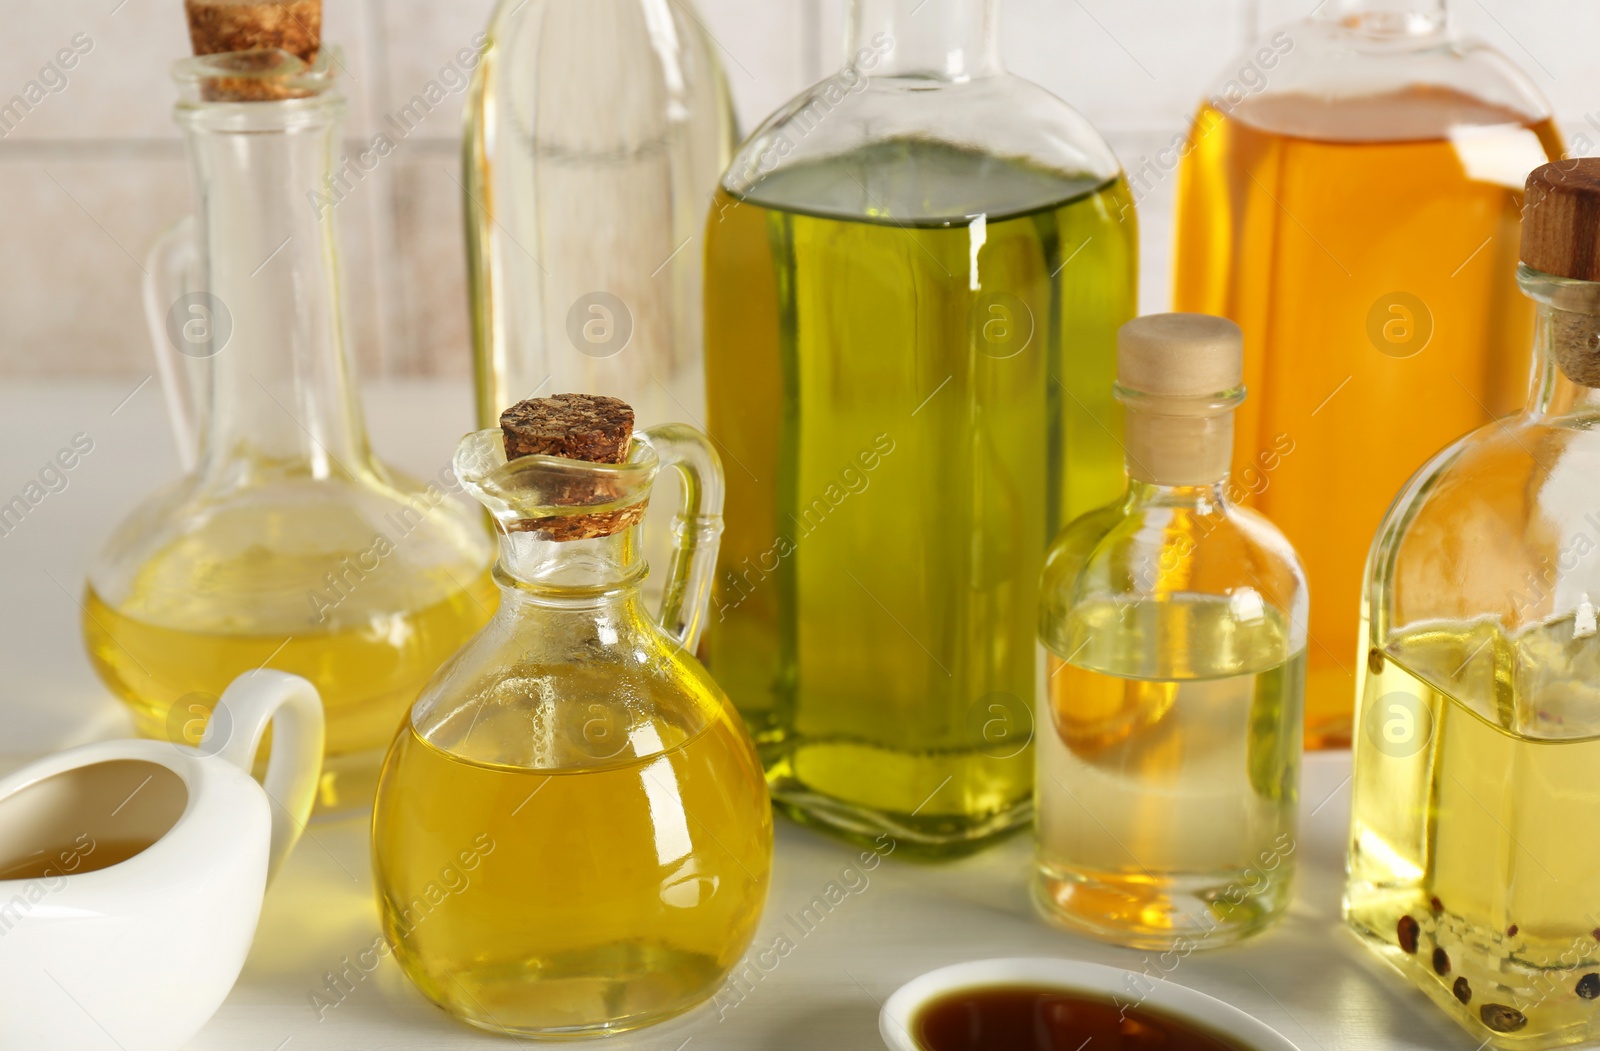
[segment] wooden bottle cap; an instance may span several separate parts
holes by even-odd
[[[1600,281],[1600,158],[1578,158],[1547,163],[1533,170],[1527,178],[1522,224],[1521,259],[1527,266],[1544,273],[1580,281]]]
[[[1118,332],[1118,382],[1123,388],[1152,396],[1197,397],[1233,390],[1242,384],[1242,333],[1238,326],[1225,318],[1193,313],[1165,313],[1138,317],[1122,325]]]
[[[1118,386],[1127,409],[1125,452],[1128,472],[1136,480],[1159,485],[1208,485],[1226,477],[1232,452],[1232,409],[1242,398],[1242,334],[1238,326],[1225,318],[1193,313],[1168,313],[1138,317],[1118,330]]]
[[[522,401],[501,413],[500,421],[507,462],[531,455],[546,455],[595,463],[622,464],[628,459],[635,418],[634,410],[623,400],[605,396],[575,393]],[[640,521],[646,505],[642,502],[613,511],[525,520],[514,529],[539,533],[543,539],[565,541],[610,536]],[[552,504],[582,505],[607,502],[618,497],[606,478],[573,482],[543,495]]]

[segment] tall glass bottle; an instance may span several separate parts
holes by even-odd
[[[265,666],[300,675],[315,683],[327,711],[326,759],[319,808],[369,807],[383,748],[407,707],[440,664],[488,619],[497,597],[488,576],[489,548],[480,525],[437,484],[415,483],[374,460],[353,391],[337,281],[335,207],[327,202],[344,103],[325,48],[312,68],[282,51],[239,52],[186,60],[174,67],[183,94],[175,112],[186,138],[199,207],[192,235],[168,239],[152,255],[146,297],[180,433],[195,435],[194,467],[182,480],[152,496],[117,526],[89,571],[82,629],[97,672],[131,708],[140,733],[196,742],[215,701],[234,676]],[[251,92],[218,91],[227,84],[252,86]],[[191,286],[185,261],[198,264]]]
[[[1062,522],[1114,496],[1120,486],[1120,413],[1110,397],[1116,327],[1134,312],[1136,244],[1132,205],[1116,159],[1090,125],[1057,98],[1003,71],[996,44],[998,0],[854,0],[843,69],[782,107],[745,144],[724,177],[708,225],[706,295],[708,424],[729,465],[728,525],[708,639],[708,660],[755,732],[777,807],[796,818],[860,837],[893,836],[909,854],[961,854],[1027,822],[1031,809],[1031,745],[1035,671],[1033,620],[1045,544]]]
[[[1530,170],[1561,152],[1546,102],[1508,60],[1483,44],[1453,40],[1446,28],[1446,0],[1326,0],[1310,18],[1276,32],[1226,67],[1198,113],[1178,173],[1174,309],[1225,315],[1243,326],[1250,400],[1239,411],[1234,477],[1302,552],[1317,600],[1308,654],[1307,743],[1314,748],[1348,744],[1358,648],[1353,618],[1367,543],[1392,494],[1418,465],[1449,439],[1515,406],[1527,363],[1522,353],[1533,317],[1511,281],[1523,181]],[[1328,493],[1339,493],[1339,528],[1328,528]],[[1131,178],[1142,193],[1161,175],[1147,168]]]
[[[621,464],[590,463],[555,455],[529,455],[507,462],[500,429],[464,437],[455,464],[465,486],[492,512],[500,532],[500,611],[424,691],[396,737],[385,765],[374,814],[373,859],[384,931],[404,971],[432,1001],[469,1024],[508,1035],[556,1037],[627,1030],[682,1012],[713,994],[750,944],[766,897],[772,846],[771,810],[754,747],[730,702],[692,654],[704,621],[720,523],[721,481],[716,455],[701,433],[679,424],[633,434],[631,452]],[[640,519],[663,466],[682,474],[687,501],[675,524],[679,547],[669,567],[659,622],[643,608]]]
[[[1236,503],[1243,490],[1228,474],[1235,410],[1243,400],[1240,330],[1226,319],[1167,313],[1130,321],[1119,333],[1117,395],[1126,407],[1128,490],[1121,500],[1074,520],[1052,544],[1043,576],[1038,624],[1047,666],[1048,716],[1041,714],[1037,743],[1035,899],[1046,918],[1105,940],[1151,949],[1222,944],[1261,930],[1288,907],[1294,858],[1308,597],[1303,572],[1293,548],[1269,521]]]
[[[645,424],[700,418],[703,404],[700,237],[713,190],[735,144],[734,117],[719,58],[689,0],[498,0],[467,105],[463,158],[464,202],[480,427],[494,426],[502,408],[521,399],[563,390],[609,390],[633,405]]]
[[[1436,455],[1406,485],[1374,538],[1361,609],[1362,655],[1345,920],[1368,944],[1480,1040],[1504,1048],[1543,1048],[1600,1040],[1600,845],[1592,831],[1600,825],[1600,641],[1596,604],[1600,597],[1600,516],[1593,493],[1600,448],[1600,236],[1600,159],[1543,165],[1528,178],[1518,282],[1537,310],[1532,390],[1521,412],[1468,434]]]

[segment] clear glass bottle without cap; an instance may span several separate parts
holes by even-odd
[[[1600,842],[1596,772],[1600,767],[1600,507],[1595,500],[1600,435],[1600,160],[1582,159],[1543,165],[1528,178],[1518,282],[1537,310],[1532,389],[1522,411],[1474,431],[1437,453],[1402,489],[1373,541],[1361,609],[1362,658],[1344,918],[1362,939],[1481,1041],[1501,1048],[1545,1048],[1600,1040]]]
[[[1120,501],[1074,520],[1053,542],[1044,571],[1038,625],[1046,660],[1048,709],[1038,718],[1035,899],[1045,918],[1104,940],[1149,949],[1222,945],[1267,927],[1288,905],[1293,872],[1308,604],[1304,575],[1293,548],[1271,523],[1237,503],[1242,489],[1229,475],[1233,413],[1246,394],[1240,383],[1241,335],[1232,322],[1200,314],[1141,316],[1120,329],[1116,394],[1126,407],[1127,492]]]
[[[283,51],[236,52],[182,60],[173,71],[183,93],[175,114],[185,136],[200,211],[151,252],[145,297],[158,360],[189,472],[120,521],[89,570],[83,625],[87,648],[102,679],[131,707],[139,733],[197,743],[219,694],[235,676],[265,666],[300,675],[315,683],[326,709],[328,735],[319,810],[369,807],[386,741],[418,692],[444,660],[487,620],[496,602],[487,537],[468,509],[448,495],[448,471],[424,485],[381,465],[371,452],[353,386],[339,291],[334,206],[315,204],[331,187],[344,102],[329,47],[323,47],[312,66]]]
[[[612,390],[635,406],[644,425],[700,417],[703,404],[701,262],[698,242],[713,191],[737,141],[732,105],[718,53],[689,0],[499,0],[493,11],[468,100],[463,146],[463,184],[480,427],[493,426],[502,408],[520,399],[561,390]]]
[[[706,232],[707,425],[729,467],[729,516],[706,657],[756,734],[777,807],[795,818],[869,841],[888,835],[903,853],[935,857],[966,853],[1026,824],[1031,812],[1035,590],[1046,544],[1063,522],[1114,497],[1120,486],[1120,411],[1111,398],[1115,328],[1134,312],[1136,258],[1134,212],[1115,157],[1091,125],[1056,97],[1004,70],[998,55],[998,0],[853,0],[842,69],[781,107],[745,143],[724,176]]]
[[[595,463],[553,455],[527,455],[508,461],[500,429],[464,437],[455,461],[463,485],[491,511],[501,536],[495,576],[503,597],[495,618],[446,665],[413,707],[386,760],[374,813],[373,858],[383,929],[404,971],[425,995],[458,1019],[504,1035],[543,1037],[620,1032],[676,1015],[712,995],[749,946],[764,906],[771,862],[772,814],[755,748],[732,705],[692,653],[703,625],[721,522],[722,480],[716,454],[700,432],[676,424],[635,433],[624,463]],[[643,608],[640,520],[662,468],[674,468],[688,497],[676,524],[677,546],[658,620]]]
[[[1403,481],[1442,445],[1477,425],[1514,409],[1522,396],[1533,311],[1512,282],[1523,183],[1529,170],[1563,153],[1561,140],[1539,91],[1506,57],[1481,42],[1458,39],[1449,32],[1446,0],[1324,0],[1308,18],[1271,32],[1220,71],[1198,113],[1177,172],[1174,308],[1228,316],[1245,332],[1245,381],[1252,395],[1238,412],[1234,479],[1247,489],[1247,502],[1274,520],[1302,554],[1317,601],[1310,627],[1307,696],[1307,747],[1345,747],[1349,742],[1359,643],[1353,618],[1369,539]],[[1168,173],[1150,161],[1129,173],[1136,194],[1165,184]],[[1329,493],[1338,493],[1340,528],[1327,528]]]

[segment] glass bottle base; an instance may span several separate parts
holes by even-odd
[[[884,854],[931,862],[971,855],[1030,825],[1033,817],[1033,753],[1024,741],[996,749],[954,748],[920,751],[897,749],[853,739],[788,735],[758,746],[774,809],[798,823],[814,827]]]
[[[620,945],[601,951],[564,954],[558,957],[464,969],[444,975],[429,972],[403,952],[397,953],[404,970],[431,1001],[459,1021],[497,1035],[544,1040],[566,1040],[602,1037],[640,1029],[676,1017],[704,1003],[723,987],[727,970],[705,955],[654,946]]]
[[[1023,800],[1006,809],[984,815],[923,814],[872,809],[808,790],[806,786],[792,779],[768,775],[774,810],[797,823],[812,827],[883,854],[892,853],[901,858],[925,861],[952,860],[974,854],[1029,826],[1032,815],[1031,801]]]
[[[1078,871],[1039,865],[1031,882],[1033,900],[1039,916],[1058,926],[1114,945],[1158,951],[1210,948],[1233,943],[1265,930],[1284,912],[1290,902],[1291,868],[1281,863],[1274,871],[1249,870],[1168,876]]]
[[[1433,910],[1429,902],[1414,900],[1408,905],[1395,895],[1373,895],[1359,907],[1346,907],[1346,925],[1362,942],[1485,1046],[1512,1051],[1536,1051],[1592,1042],[1600,1037],[1600,939],[1592,932],[1572,931],[1543,938],[1536,932],[1486,930],[1451,912]]]

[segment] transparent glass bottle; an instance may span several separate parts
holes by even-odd
[[[495,578],[503,594],[497,615],[440,673],[413,707],[386,760],[374,814],[373,857],[383,928],[404,971],[432,1001],[471,1025],[516,1036],[554,1036],[627,1030],[679,1013],[712,995],[749,945],[764,905],[771,860],[771,810],[753,743],[721,689],[692,655],[704,619],[720,524],[722,484],[717,458],[702,434],[680,424],[635,433],[628,462],[611,466],[536,454],[507,462],[499,429],[464,437],[455,462],[462,483],[489,508],[502,533]],[[658,622],[643,610],[640,517],[662,466],[674,467],[688,496],[677,524],[678,545]],[[589,539],[556,540],[540,525],[572,515],[608,516],[615,532]]]
[[[480,427],[494,427],[501,409],[522,399],[564,390],[609,390],[630,403],[645,425],[701,417],[703,405],[701,267],[698,243],[717,178],[729,160],[736,138],[732,105],[718,56],[689,0],[498,0],[467,104],[463,159],[464,202]]]
[[[306,677],[319,689],[327,716],[326,756],[318,803],[321,810],[370,807],[383,748],[409,705],[440,664],[489,618],[497,598],[488,574],[490,549],[480,524],[439,485],[414,483],[373,458],[353,390],[338,290],[333,208],[310,203],[329,188],[343,103],[326,47],[312,68],[284,52],[244,52],[184,60],[174,70],[183,93],[175,114],[184,130],[200,209],[193,224],[158,245],[150,259],[146,301],[169,401],[192,468],[180,481],[153,495],[117,525],[89,571],[83,621],[87,649],[101,678],[131,707],[139,733],[197,743],[212,705],[234,676],[265,666]],[[276,101],[225,101],[217,84],[252,82]]]
[[[1448,31],[1445,0],[1325,0],[1310,17],[1275,31],[1224,68],[1197,114],[1178,171],[1173,309],[1225,315],[1243,326],[1246,342],[1245,380],[1253,396],[1239,411],[1234,477],[1303,554],[1316,600],[1308,655],[1307,746],[1347,746],[1359,649],[1353,618],[1367,546],[1392,494],[1440,445],[1515,406],[1520,396],[1533,315],[1512,282],[1523,181],[1530,170],[1563,152],[1545,100],[1508,59],[1480,42],[1455,40]],[[1137,193],[1149,192],[1167,174],[1151,163],[1129,177]],[[1341,529],[1326,528],[1327,493],[1339,493]],[[1428,412],[1413,411],[1425,390]]]
[[[1600,1039],[1600,848],[1591,832],[1600,822],[1600,640],[1595,613],[1600,594],[1600,517],[1594,498],[1595,469],[1600,460],[1600,268],[1595,268],[1593,210],[1600,205],[1600,160],[1547,164],[1529,177],[1519,284],[1537,309],[1532,390],[1523,410],[1454,441],[1416,473],[1397,498],[1374,539],[1360,613],[1363,640],[1345,910],[1346,923],[1478,1039],[1504,1048],[1545,1048]]]
[[[908,855],[947,856],[971,851],[1029,820],[1037,578],[1048,539],[1067,520],[1112,498],[1120,488],[1120,411],[1110,397],[1116,329],[1134,310],[1137,231],[1117,159],[1090,125],[1059,99],[1002,69],[996,43],[998,0],[854,0],[843,68],[781,108],[746,142],[724,176],[708,226],[706,294],[708,425],[729,467],[729,520],[707,646],[708,662],[753,728],[777,806],[793,817],[862,839],[890,835]]]
[[[1239,329],[1225,319],[1169,313],[1139,318],[1121,329],[1117,394],[1126,407],[1128,490],[1121,500],[1071,522],[1051,546],[1040,592],[1039,631],[1046,659],[1048,713],[1038,719],[1035,898],[1045,918],[1102,939],[1151,950],[1225,944],[1266,927],[1288,906],[1293,872],[1308,604],[1304,574],[1293,548],[1269,521],[1237,503],[1243,489],[1228,474],[1234,410],[1242,400]]]

